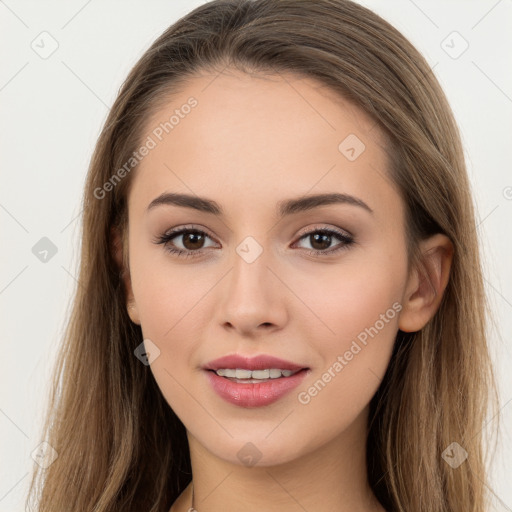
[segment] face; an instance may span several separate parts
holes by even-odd
[[[245,449],[261,466],[282,463],[318,450],[363,429],[369,403],[387,369],[399,323],[401,303],[408,280],[403,202],[390,179],[384,139],[375,124],[362,111],[313,80],[284,75],[263,78],[235,73],[197,76],[147,123],[143,139],[150,149],[135,170],[128,200],[131,318],[141,326],[148,351],[158,355],[149,366],[166,400],[183,422],[191,438],[213,456],[241,465]],[[297,374],[260,383],[236,382],[203,368],[217,358],[230,355],[250,358],[262,355],[277,357],[303,369]],[[195,208],[184,200],[173,201],[169,194],[186,194],[197,203]],[[264,360],[260,369],[281,369],[286,364]],[[325,193],[335,198],[330,201],[303,200]],[[233,361],[219,364],[218,368],[244,368]],[[252,377],[270,377],[270,373],[243,374]],[[172,127],[164,124],[175,114]]]

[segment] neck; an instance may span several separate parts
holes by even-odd
[[[232,512],[247,508],[247,504],[251,504],[251,509],[256,510],[287,512],[295,511],[299,508],[321,512],[336,510],[340,512],[380,512],[384,510],[373,494],[367,482],[366,461],[366,416],[364,413],[349,429],[326,445],[279,465],[246,467],[228,462],[215,456],[207,450],[189,433],[193,482],[188,493],[187,511],[208,512]]]

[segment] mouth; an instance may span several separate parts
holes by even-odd
[[[280,399],[301,383],[306,376],[311,371],[309,367],[298,364],[271,356],[263,355],[251,358],[245,357],[235,354],[212,361],[203,367],[213,390],[227,402],[243,407],[258,407],[268,405]]]

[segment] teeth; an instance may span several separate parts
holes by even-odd
[[[268,379],[270,376],[270,369],[265,369],[267,370],[255,370],[251,372],[250,371],[252,378],[257,379]]]
[[[238,379],[246,379],[251,378],[251,374],[252,372],[248,370],[238,369],[236,369],[235,372],[235,377]]]
[[[219,376],[228,377],[233,377],[233,379],[236,375],[236,370],[228,369],[220,369],[216,372]]]
[[[260,380],[273,379],[280,378],[281,376],[288,377],[298,372],[289,370],[274,369],[254,370],[254,371],[243,369],[219,369],[215,372],[220,376],[223,377],[241,379],[256,379]]]

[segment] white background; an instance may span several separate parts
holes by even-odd
[[[68,303],[75,286],[79,244],[80,202],[87,166],[102,125],[121,84],[133,65],[156,37],[173,22],[203,2],[199,1],[146,1],[76,0],[65,2],[0,0],[0,106],[1,175],[0,198],[1,245],[0,290],[1,331],[0,460],[0,512],[21,512],[29,480],[31,453],[41,441],[38,437],[53,359],[68,313]],[[485,251],[485,275],[488,294],[496,314],[497,330],[492,333],[492,350],[500,387],[502,440],[492,467],[496,510],[512,511],[512,381],[511,377],[512,291],[511,251],[512,247],[512,174],[510,163],[512,132],[512,68],[509,61],[512,48],[512,1],[366,0],[362,3],[385,18],[406,35],[427,58],[447,95],[461,130],[479,218],[479,231]],[[56,51],[44,60],[30,46],[44,30],[59,43]],[[45,235],[57,246],[58,253],[46,263],[40,262],[31,249]],[[460,50],[463,41],[451,33],[456,30],[470,45],[458,59],[445,52],[446,44]]]

